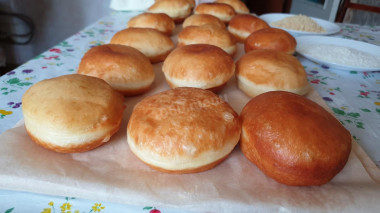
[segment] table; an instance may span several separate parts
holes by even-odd
[[[303,57],[297,56],[307,71],[309,82],[333,111],[335,115],[351,133],[356,141],[365,151],[379,168],[380,166],[380,71],[373,72],[343,71],[335,70],[310,61]],[[81,31],[43,53],[14,70],[0,77],[0,134],[9,129],[22,120],[21,104],[21,98],[23,94],[31,85],[42,80],[62,75],[75,73],[81,58],[88,49],[94,46],[107,43],[116,32],[124,28],[129,18],[135,16],[136,12],[114,12]],[[126,205],[66,197],[52,196],[30,193],[0,190],[0,212],[25,212],[29,210],[44,212],[53,212],[61,210],[65,212],[121,212],[148,212],[156,209],[162,212],[178,212],[178,209],[171,209],[164,206],[136,206]],[[342,31],[332,36],[342,38],[353,39],[375,44],[380,46],[380,27],[362,26],[347,24],[340,24]]]

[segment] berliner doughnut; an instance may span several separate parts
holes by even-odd
[[[272,50],[260,49],[262,50],[253,50],[239,59],[236,65],[236,74],[238,81],[238,87],[248,95],[254,97],[262,93],[270,91],[276,91],[278,90],[292,92],[300,95],[304,95],[309,92],[310,88],[307,79],[307,75],[302,65],[296,57],[283,52]]]
[[[194,8],[196,4],[195,0],[187,0],[190,4],[191,7]],[[163,0],[155,0],[155,2],[161,1]]]
[[[297,44],[296,39],[290,34],[286,31],[281,29],[275,28],[267,28],[258,30],[249,35],[246,39],[244,43],[245,51],[246,53],[252,50],[259,49],[271,49],[285,52],[289,54],[293,54],[296,48]]]
[[[258,30],[266,28],[270,28],[270,26],[263,20],[253,15],[247,14],[239,14],[234,17],[233,17],[229,23],[228,27],[228,31],[233,35],[234,35],[236,39],[240,42],[244,43],[245,39],[252,33]]]
[[[118,131],[123,117],[124,105],[124,97],[119,93],[114,90],[104,81],[98,78],[77,74],[71,74],[41,81],[35,84],[26,91],[22,98],[22,109],[24,117],[26,131],[33,141],[42,146],[53,151],[65,153],[84,152],[95,148],[110,140],[111,136]]]
[[[233,7],[236,13],[241,14],[248,14],[250,12],[247,6],[240,0],[217,0],[214,2],[219,3],[224,3],[229,5]]]
[[[127,26],[129,28],[150,28],[155,29],[169,36],[171,35],[174,28],[175,28],[175,24],[171,17],[170,18],[167,14],[161,13],[142,13],[132,18],[128,21]]]
[[[164,13],[171,17],[174,21],[176,23],[182,23],[184,19],[190,15],[192,11],[192,3],[188,0],[160,0],[155,2],[152,6],[148,8],[148,12],[155,13]]]
[[[222,88],[233,75],[235,70],[235,64],[231,56],[220,48],[213,45],[205,44],[195,44],[191,45],[187,45],[179,47],[170,53],[164,62],[162,70],[168,83],[171,88],[182,87],[195,87],[205,89],[209,89],[215,92],[219,92]]]
[[[119,44],[134,47],[148,57],[152,63],[156,63],[164,61],[166,57],[174,48],[174,44],[172,40],[167,36],[157,30],[153,29],[145,28],[127,28],[116,33],[112,38],[110,42],[112,44]]]
[[[198,26],[190,26],[183,29],[178,35],[178,42],[177,46],[180,46],[192,44],[210,44],[219,47],[232,56],[236,53],[237,49],[236,41],[233,37],[225,28],[221,28],[216,25],[210,24]]]
[[[196,14],[207,14],[212,15],[218,18],[224,22],[224,23],[228,23],[236,14],[234,8],[227,4],[221,3],[202,3],[195,7],[194,12]]]
[[[130,148],[133,153],[146,164],[157,170],[170,173],[191,173],[204,171],[213,168],[225,159],[234,148],[240,139],[241,126],[238,115],[229,105],[218,96],[210,91],[197,88],[184,87],[165,91],[146,98],[137,104],[134,108],[127,127],[127,139]]]
[[[185,19],[182,26],[183,26],[183,28],[190,26],[199,26],[207,24],[213,24],[218,26],[222,28],[225,28],[225,24],[218,18],[214,16],[207,14],[194,14]]]
[[[190,4],[191,8],[194,8],[196,4],[195,0],[187,0]]]
[[[111,87],[125,95],[133,95],[140,94],[148,90],[153,82],[155,77],[155,75],[152,64],[147,57],[135,48],[123,45],[113,44],[106,44],[104,45],[96,46],[90,49],[82,58],[77,73],[100,78],[109,83]]]
[[[252,99],[243,109],[241,113],[242,127],[242,134],[240,144],[241,149],[244,155],[268,176],[283,184],[298,186],[322,185],[328,182],[343,169],[348,159],[351,148],[351,137],[349,132],[343,127],[339,121],[323,108],[314,102],[304,97],[292,93],[280,91],[275,91],[262,94]]]

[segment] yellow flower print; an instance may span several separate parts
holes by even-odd
[[[71,210],[72,205],[70,203],[66,202],[67,203],[63,203],[61,207],[59,208],[61,208],[61,212],[64,213],[68,210]]]
[[[51,208],[46,208],[40,213],[51,213]]]
[[[72,198],[66,197],[66,202],[61,205],[60,207],[61,211],[59,212],[64,213],[80,213],[80,210],[75,210],[74,212],[74,208],[73,205],[68,201],[76,198]],[[89,212],[89,213],[94,212],[101,212],[101,210],[105,209],[105,205],[104,207],[101,203],[94,203]],[[48,203],[49,207],[44,209],[41,213],[58,213],[55,209],[54,205],[55,205],[53,201],[51,201]]]
[[[375,105],[380,106],[380,102],[374,102]]]
[[[89,43],[89,44],[96,45],[102,45],[105,43],[103,42],[99,41],[101,42],[97,41],[92,41],[90,42]]]
[[[101,203],[96,203],[92,206],[92,210],[95,212],[101,212],[102,209],[105,209],[104,205],[103,207]]]
[[[0,114],[5,115],[9,115],[13,113],[12,111],[8,111],[0,109]]]
[[[8,111],[0,109],[0,119],[5,117],[5,116],[13,114],[13,112],[12,111]]]

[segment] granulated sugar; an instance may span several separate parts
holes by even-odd
[[[299,48],[299,51],[303,54],[308,55],[316,59],[326,61],[326,62],[355,67],[376,68],[380,68],[380,58],[368,53],[351,48],[341,46],[321,44],[312,44],[310,45],[305,45]]]
[[[303,15],[296,15],[292,16],[289,16],[278,21],[272,22],[271,24],[272,26],[284,28],[294,30],[310,32],[326,32],[326,30],[312,19],[310,17]]]

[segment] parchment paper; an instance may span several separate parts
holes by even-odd
[[[360,212],[374,212],[379,209],[380,185],[375,182],[379,172],[366,155],[355,142],[348,162],[344,169],[329,183],[319,187],[292,187],[280,184],[264,175],[256,166],[247,160],[241,152],[238,146],[227,159],[214,169],[201,173],[178,175],[162,173],[154,170],[144,164],[129,150],[126,134],[126,126],[134,105],[143,98],[152,94],[169,89],[161,72],[162,63],[154,65],[157,77],[151,91],[143,95],[126,99],[127,108],[125,112],[122,126],[118,133],[112,137],[108,143],[94,150],[83,153],[71,154],[61,154],[47,150],[32,142],[26,133],[23,124],[7,131],[0,136],[0,188],[4,189],[26,191],[54,195],[66,196],[137,205],[145,205],[162,206],[207,212],[271,212],[275,211],[288,212],[300,211],[304,212],[329,211]],[[227,86],[219,95],[226,101],[239,113],[250,98],[237,88],[235,77],[228,82]],[[307,97],[326,107],[323,101],[314,90],[309,93]],[[365,168],[360,161],[368,163]]]

